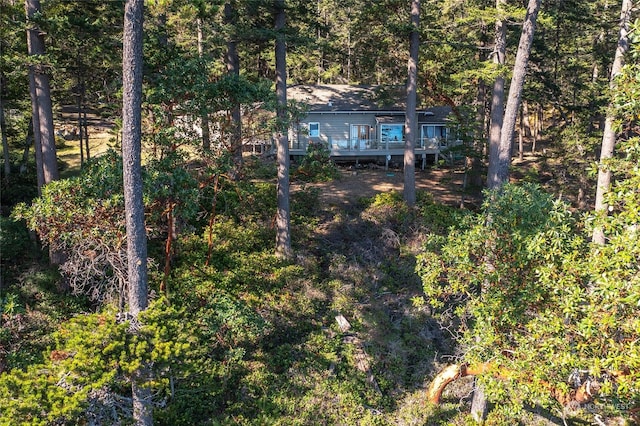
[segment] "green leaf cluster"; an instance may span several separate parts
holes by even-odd
[[[42,241],[53,249],[62,252],[68,257],[61,271],[67,276],[74,291],[88,295],[92,300],[101,301],[117,296],[124,297],[122,293],[126,280],[126,258],[124,254],[126,234],[122,174],[122,158],[114,151],[110,151],[90,162],[79,176],[53,182],[43,188],[41,197],[34,200],[31,205],[18,204],[12,214],[13,218],[25,220],[28,228],[37,232]],[[184,225],[194,220],[199,210],[199,191],[197,182],[176,156],[168,156],[161,160],[148,162],[143,172],[145,208],[148,234],[152,241],[165,235],[171,227],[166,217],[169,212]]]
[[[161,300],[154,303],[140,319],[139,333],[131,333],[131,324],[127,321],[120,321],[114,311],[109,309],[101,313],[80,315],[62,325],[54,335],[54,347],[47,351],[44,363],[31,365],[24,370],[13,370],[0,376],[0,424],[46,424],[59,423],[74,424],[83,419],[103,424],[131,416],[126,402],[130,396],[130,383],[132,375],[140,365],[151,365],[154,373],[153,388],[167,387],[172,363],[183,356],[190,346],[181,333],[182,326],[179,319],[182,314],[168,306]]]
[[[321,144],[308,145],[306,154],[298,166],[294,169],[293,173],[296,179],[306,182],[316,181],[330,181],[339,177],[340,173],[335,164],[330,157],[328,148]]]
[[[431,237],[418,259],[417,268],[431,306],[439,310],[442,319],[457,325],[463,360],[470,363],[491,362],[493,368],[486,378],[490,400],[512,403],[519,407],[525,404],[555,405],[559,395],[567,398],[580,386],[588,381],[599,387],[597,398],[599,412],[630,415],[620,407],[630,407],[638,401],[640,381],[640,323],[636,315],[640,298],[638,233],[634,230],[623,231],[617,224],[620,215],[609,217],[607,230],[620,230],[605,247],[593,247],[585,240],[585,230],[566,204],[553,198],[534,185],[526,184],[521,186],[507,185],[501,193],[488,194],[482,213],[469,218],[464,227],[444,237]]]

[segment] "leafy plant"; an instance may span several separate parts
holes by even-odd
[[[21,306],[18,299],[18,295],[13,293],[8,293],[4,297],[0,299],[0,317],[4,315],[11,316],[15,315],[18,313],[24,312],[24,307]]]
[[[42,195],[29,206],[22,204],[17,205],[12,214],[14,218],[25,220],[28,228],[36,231],[44,243],[53,250],[65,253],[66,259],[61,268],[73,291],[78,294],[85,294],[95,301],[105,301],[126,294],[126,266],[123,186],[122,177],[122,158],[114,151],[110,151],[89,164],[78,177],[55,181],[43,188]],[[198,193],[196,182],[174,157],[161,162],[150,162],[144,173],[145,191],[145,208],[147,212],[147,226],[151,237],[159,237],[169,232],[172,225],[166,218],[168,211],[187,224],[197,213]]]
[[[431,305],[439,310],[442,320],[457,323],[462,362],[486,365],[488,373],[483,377],[490,400],[521,408],[523,404],[542,404],[560,409],[576,399],[582,386],[591,386],[600,408],[593,411],[608,414],[630,414],[615,408],[631,406],[640,398],[636,390],[640,384],[638,334],[640,324],[634,312],[640,299],[636,266],[640,258],[636,234],[627,232],[605,247],[590,247],[583,235],[583,231],[567,205],[552,198],[532,184],[507,186],[501,194],[493,194],[484,205],[482,214],[468,218],[465,228],[453,232],[445,238],[432,237],[418,260],[417,271],[422,278],[426,295]]]
[[[323,144],[309,144],[307,151],[300,164],[294,171],[294,178],[306,182],[329,181],[340,177],[340,173],[336,166],[330,157],[329,149]]]

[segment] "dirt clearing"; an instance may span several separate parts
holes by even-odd
[[[341,169],[341,177],[330,182],[306,184],[307,186],[316,187],[321,190],[320,198],[322,203],[327,207],[354,207],[362,197],[368,198],[380,193],[393,191],[402,192],[404,185],[404,176],[402,170],[363,169]],[[479,194],[470,194],[463,190],[463,183],[464,175],[463,170],[443,169],[436,169],[420,170],[416,172],[416,189],[425,190],[432,194],[435,201],[449,205],[458,206],[462,203],[477,203],[479,199]],[[294,190],[303,184],[295,183],[291,186]]]

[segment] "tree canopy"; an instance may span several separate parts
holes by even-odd
[[[135,421],[162,424],[460,424],[466,422],[471,388],[450,386],[456,380],[471,375],[492,404],[487,424],[534,423],[541,413],[553,421],[636,422],[640,408],[640,242],[639,101],[637,26],[632,2],[557,0],[382,0],[369,3],[361,0],[180,0],[128,1],[6,0],[0,6],[0,115],[3,156],[0,227],[0,424],[119,424]],[[345,175],[357,179],[365,168],[357,162],[349,169],[337,167],[324,144],[313,145],[303,159],[290,160],[288,132],[308,112],[306,105],[286,99],[289,84],[344,84],[404,88],[407,110],[405,195],[384,191],[341,205],[320,192],[324,181]],[[415,170],[414,144],[420,136],[412,111],[444,104],[452,109],[448,125],[459,141],[450,156],[427,170]],[[431,173],[462,184],[445,205],[417,188],[414,176]],[[58,267],[40,259],[42,246],[57,256]],[[597,173],[608,175],[608,183],[597,185]],[[124,11],[137,5],[135,20]],[[264,145],[263,156],[247,150]]]

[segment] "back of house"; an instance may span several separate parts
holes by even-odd
[[[307,110],[307,114],[291,127],[289,136],[290,154],[294,157],[305,155],[309,146],[316,144],[320,144],[329,149],[330,155],[335,161],[372,161],[388,166],[390,162],[402,158],[404,152],[405,96],[403,87],[336,85],[295,85],[288,88],[287,93],[288,99],[301,103]],[[452,109],[446,105],[417,110],[418,133],[419,137],[415,151],[417,160],[424,166],[429,155],[436,163],[440,153],[448,144],[452,134],[449,129],[448,117]]]

